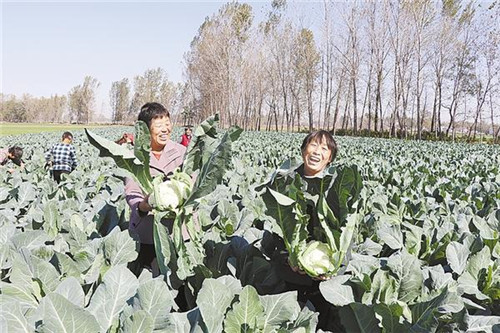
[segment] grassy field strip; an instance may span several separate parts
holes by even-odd
[[[86,128],[107,127],[111,127],[115,125],[103,124],[98,125],[94,124],[53,124],[47,123],[43,124],[37,123],[0,123],[0,136],[16,135],[32,133],[64,131],[78,130]]]

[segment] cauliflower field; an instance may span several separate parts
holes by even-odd
[[[155,277],[146,269],[137,278],[128,267],[137,257],[138,245],[127,231],[127,220],[130,213],[124,198],[123,178],[127,172],[117,168],[111,158],[101,158],[82,131],[74,131],[79,166],[58,187],[44,167],[44,151],[60,140],[60,133],[45,133],[0,138],[1,147],[17,144],[25,148],[26,169],[10,174],[7,167],[0,167],[0,332],[313,332],[318,330],[318,311],[312,306],[297,301],[297,292],[288,290],[280,277],[273,255],[276,238],[269,235],[280,233],[279,221],[269,211],[269,204],[258,189],[288,159],[300,159],[300,145],[305,134],[243,132],[225,158],[229,166],[214,190],[196,198],[195,212],[200,230],[190,242],[182,243],[176,258],[163,246],[159,265],[162,275]],[[500,147],[494,146],[338,137],[339,152],[333,167],[357,165],[363,184],[357,202],[345,212],[346,220],[355,221],[352,246],[348,264],[332,277],[318,284],[321,295],[337,312],[326,325],[336,331],[359,332],[500,332]],[[113,140],[131,128],[95,129],[100,136]],[[183,292],[188,303],[183,310],[175,300]],[[284,221],[298,220],[297,211],[290,209]],[[166,233],[158,232],[158,240],[169,245]],[[180,130],[171,137],[179,138]]]

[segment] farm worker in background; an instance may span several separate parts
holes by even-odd
[[[152,177],[162,174],[166,176],[182,165],[186,148],[178,143],[170,140],[172,129],[172,125],[169,112],[164,106],[158,103],[148,103],[141,107],[138,119],[145,122],[149,129],[151,137],[150,170]],[[129,231],[139,237],[140,243],[140,250],[139,255],[135,263],[138,266],[139,274],[142,267],[147,266],[152,267],[153,262],[156,256],[153,241],[153,214],[151,213],[152,207],[148,204],[149,193],[143,193],[138,184],[130,178],[126,178],[125,183],[125,192],[127,202],[131,208]],[[163,221],[170,229],[172,226],[172,221]]]
[[[51,149],[45,154],[47,165],[51,166],[53,177],[56,182],[60,183],[62,174],[68,174],[74,170],[77,166],[76,151],[72,144],[73,140],[73,135],[69,132],[64,132],[62,136],[62,142],[53,145]]]
[[[185,127],[185,132],[181,137],[181,139],[180,144],[186,147],[188,146],[191,140],[192,136],[192,131],[190,127]]]
[[[324,277],[314,278],[310,277],[297,267],[290,267],[288,263],[288,255],[283,244],[280,240],[281,248],[276,249],[275,255],[273,259],[278,261],[278,269],[277,273],[280,279],[285,282],[286,291],[298,291],[298,301],[305,303],[310,300],[320,314],[319,319],[318,328],[326,329],[334,331],[338,331],[339,327],[326,327],[331,316],[338,316],[333,306],[324,299],[319,289],[319,282],[326,279]],[[330,133],[323,130],[319,130],[306,136],[301,145],[301,152],[303,163],[294,171],[298,174],[307,182],[313,182],[314,178],[322,176],[329,165],[335,158],[338,150],[336,142]],[[308,232],[312,233],[315,226],[319,224],[317,214],[313,212],[310,206],[307,212],[311,217],[308,226]]]
[[[0,149],[0,165],[5,165],[10,161],[15,164],[21,167],[21,171],[24,167],[24,163],[21,159],[23,155],[23,149],[18,146],[14,146],[7,149]],[[10,173],[14,172],[14,169],[9,169]]]
[[[134,145],[134,134],[130,133],[124,133],[122,137],[116,141],[114,142],[121,145],[124,144],[129,144]]]

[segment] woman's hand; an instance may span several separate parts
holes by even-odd
[[[316,281],[325,281],[330,279],[332,277],[330,276],[324,275],[320,275],[316,277],[312,277],[310,278]],[[289,264],[291,269],[295,272],[302,275],[306,275],[306,271],[305,273],[300,267],[293,266]]]
[[[320,275],[316,277],[312,277],[313,280],[320,281],[325,281],[330,279],[332,277],[324,275]]]
[[[298,267],[292,266],[290,266],[292,270],[293,271],[302,275],[306,275],[306,274],[303,270]]]
[[[149,197],[149,195],[148,195],[143,199],[144,200],[139,203],[138,208],[140,211],[146,213],[152,210],[152,206],[148,203]]]

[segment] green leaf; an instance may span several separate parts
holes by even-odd
[[[381,332],[378,319],[375,317],[375,313],[372,307],[359,303],[352,303],[348,306],[340,308],[340,316],[342,325],[344,326],[347,332],[372,333]]]
[[[10,279],[10,283],[0,281],[0,289],[3,295],[10,296],[18,302],[22,308],[36,308],[41,297],[38,283],[37,283],[32,280],[32,272],[29,270],[32,269],[24,259],[22,255],[16,253],[13,259]]]
[[[268,187],[263,195],[263,199],[267,208],[267,214],[273,217],[280,228],[285,245],[290,255],[289,260],[291,265],[298,267],[298,256],[302,249],[306,247],[307,231],[306,226],[309,221],[309,216],[303,212],[305,208],[291,198],[269,188]],[[297,195],[300,196],[299,189],[295,188]],[[297,179],[301,179],[299,175]]]
[[[51,238],[55,237],[59,233],[60,229],[60,215],[58,210],[56,201],[49,201],[45,206],[43,210],[44,229]]]
[[[59,284],[54,292],[64,297],[69,301],[75,305],[80,307],[84,306],[85,299],[85,295],[83,290],[80,284],[76,278],[72,277],[68,277]]]
[[[466,270],[457,280],[458,286],[457,288],[460,293],[464,293],[466,294],[473,295],[479,300],[486,300],[490,298],[480,291],[478,285],[478,279],[477,274],[474,276]]]
[[[193,133],[193,137],[187,149],[183,166],[183,171],[188,174],[192,174],[201,168],[208,160],[216,146],[217,134],[216,128],[219,120],[219,115],[217,114],[208,118],[197,127]]]
[[[174,299],[176,295],[176,291],[170,290],[165,282],[160,278],[156,278],[144,282],[140,284],[137,290],[137,294],[134,300],[134,307],[136,306],[147,312],[151,317],[154,330],[165,329],[167,326],[167,316],[175,304]]]
[[[329,190],[327,196],[327,200],[328,204],[332,209],[338,220],[342,223],[350,212],[353,204],[358,198],[363,185],[361,175],[356,165],[349,166],[341,166],[336,169],[337,174],[332,185]]]
[[[42,332],[49,332],[57,333],[68,332],[83,332],[94,333],[99,331],[100,327],[95,317],[84,309],[75,305],[59,294],[53,293],[43,298],[40,307],[42,314]]]
[[[231,333],[237,333],[256,332],[258,324],[258,319],[264,312],[264,308],[260,302],[258,293],[252,286],[248,285],[244,287],[239,296],[239,301],[233,305],[232,310],[229,311],[224,322],[224,332]]]
[[[242,131],[242,129],[235,127],[233,127],[226,132],[211,154],[207,161],[202,164],[200,171],[197,177],[190,196],[186,201],[185,206],[193,204],[195,200],[200,198],[213,192],[218,184],[222,182],[225,172],[231,164],[232,150],[232,142],[238,138]],[[186,169],[182,170],[186,173]]]
[[[208,332],[223,332],[223,320],[227,310],[231,304],[235,294],[241,290],[241,286],[236,279],[229,280],[230,284],[225,284],[226,279],[206,279],[204,280],[200,291],[197,298],[197,304],[204,322],[207,328]]]
[[[148,312],[143,310],[138,311],[133,313],[130,317],[126,319],[123,325],[123,332],[127,332],[134,333],[138,332],[145,333],[153,332],[153,319]]]
[[[211,332],[206,330],[202,330],[200,324],[200,312],[198,308],[196,308],[188,312],[180,313],[169,313],[167,317],[168,324],[167,328],[164,332],[178,333],[193,332],[191,333]]]
[[[15,250],[19,252],[22,247],[28,248],[26,249],[32,250],[41,246],[44,246],[49,239],[47,233],[42,230],[27,230],[23,232],[15,234],[11,239],[12,245]]]
[[[338,250],[344,254],[347,253],[351,244],[354,232],[357,225],[362,221],[363,217],[361,214],[351,214],[346,217],[347,222],[344,227],[341,227],[341,233],[339,242],[339,246]],[[342,260],[343,262],[343,255]]]
[[[36,198],[36,193],[35,188],[31,183],[27,182],[23,182],[18,188],[17,195],[17,205],[19,208],[23,208],[29,205],[29,203],[35,200]]]
[[[464,272],[470,252],[467,246],[460,243],[454,241],[454,242],[449,243],[446,249],[446,254],[447,260],[450,266],[454,272],[460,275]]]
[[[26,317],[23,313],[21,307],[17,302],[13,301],[9,301],[2,295],[0,295],[0,332],[25,333],[30,333],[34,331],[34,326],[28,323]]]
[[[412,314],[412,323],[411,332],[435,332],[439,323],[438,319],[444,314],[455,313],[460,312],[464,305],[459,296],[454,293],[450,292],[445,288],[440,294],[429,301],[417,303],[410,306]]]
[[[374,275],[371,288],[371,292],[364,295],[364,297],[372,296],[373,303],[379,302],[380,303],[386,303],[390,304],[398,300],[398,283],[396,278],[387,271],[379,269]]]
[[[493,229],[484,218],[481,217],[476,215],[472,219],[472,221],[474,225],[479,231],[480,236],[484,239],[492,240],[497,239],[498,239],[498,229]]]
[[[129,269],[124,266],[112,266],[104,276],[102,283],[98,287],[91,299],[88,309],[95,316],[99,323],[102,331],[106,331],[112,326],[114,321],[118,320],[118,316],[126,304],[127,300],[135,295],[138,285],[137,278],[133,275]]]
[[[281,206],[290,206],[295,203],[295,201],[287,196],[280,193],[269,188],[270,189],[268,189],[270,193],[274,198],[276,202],[277,203]]]
[[[151,140],[150,132],[148,127],[146,123],[142,121],[136,121],[134,127],[135,131],[134,146],[134,154],[141,163],[145,166],[149,166],[150,162]]]
[[[105,259],[113,266],[129,263],[137,258],[136,246],[134,241],[130,236],[128,230],[119,231],[121,230],[117,225],[103,240],[103,251]]]
[[[377,237],[391,248],[395,250],[404,248],[403,235],[401,231],[401,227],[400,224],[394,224],[384,223],[377,228]]]
[[[377,256],[382,250],[382,245],[375,242],[369,238],[367,238],[364,242],[364,243],[360,245],[358,249],[358,253],[365,255]]]
[[[399,279],[399,300],[408,303],[412,302],[420,295],[424,280],[420,266],[421,266],[419,259],[404,251],[395,254],[388,258],[387,265],[393,273],[397,275]]]
[[[41,282],[41,287],[44,293],[47,294],[55,290],[59,283],[59,274],[54,266],[50,263],[44,260],[38,258],[32,255],[29,260],[31,260],[33,278]]]
[[[134,179],[141,187],[144,193],[152,193],[153,188],[152,183],[152,178],[149,170],[149,166],[140,161],[126,146],[119,145],[112,141],[106,139],[85,129],[89,142],[99,150],[99,157],[111,157],[115,162],[117,166],[128,171]],[[138,148],[142,152],[138,155],[146,162],[145,156],[150,153],[145,148],[145,144],[136,143]],[[146,124],[137,126],[146,126]],[[150,146],[148,142],[148,150]]]
[[[470,273],[473,276],[477,278],[479,273],[481,269],[486,268],[488,267],[491,261],[491,254],[490,249],[486,246],[484,246],[481,251],[478,252],[471,256],[470,257],[467,263],[465,271]]]
[[[170,271],[168,264],[172,262],[175,263],[175,250],[169,235],[167,227],[161,223],[162,218],[164,217],[166,213],[156,212],[154,216],[153,234],[155,250],[157,261],[159,268],[161,274],[167,276]]]
[[[467,332],[486,332],[484,333],[496,332],[493,328],[495,324],[499,330],[500,328],[500,316],[479,316],[471,315],[467,317],[467,326],[468,324]]]
[[[400,304],[394,303],[389,305],[387,304],[381,303],[379,304],[375,304],[373,308],[375,312],[375,316],[380,320],[381,326],[385,332],[390,333],[396,333],[408,331],[409,327],[409,322],[400,323],[400,319],[403,313],[403,310]]]
[[[311,332],[315,332],[317,331],[316,327],[318,323],[318,313],[313,311],[309,309],[306,302],[306,306],[304,306],[291,326],[288,327],[291,332],[304,332],[306,333]],[[278,332],[282,333],[287,332],[287,330],[279,330]],[[290,318],[291,321],[294,318]]]
[[[68,255],[58,252],[55,253],[55,257],[57,260],[57,266],[56,266],[61,273],[62,276],[71,276],[81,280],[81,275],[82,273],[78,266]]]
[[[423,228],[409,223],[404,222],[403,225],[406,228],[410,230],[404,230],[405,240],[405,248],[408,253],[415,256],[418,256],[420,252],[422,244],[422,237],[424,233]]]
[[[300,311],[300,307],[297,301],[297,297],[296,292],[292,291],[274,295],[269,295],[259,296],[262,305],[264,309],[264,315],[258,320],[260,329],[265,333],[274,331],[283,324],[296,319]]]
[[[330,280],[321,282],[319,286],[320,291],[324,298],[333,305],[341,307],[355,302],[354,296],[352,288],[348,285],[343,284],[349,280],[350,276],[346,275],[342,275],[340,276],[332,277]]]

